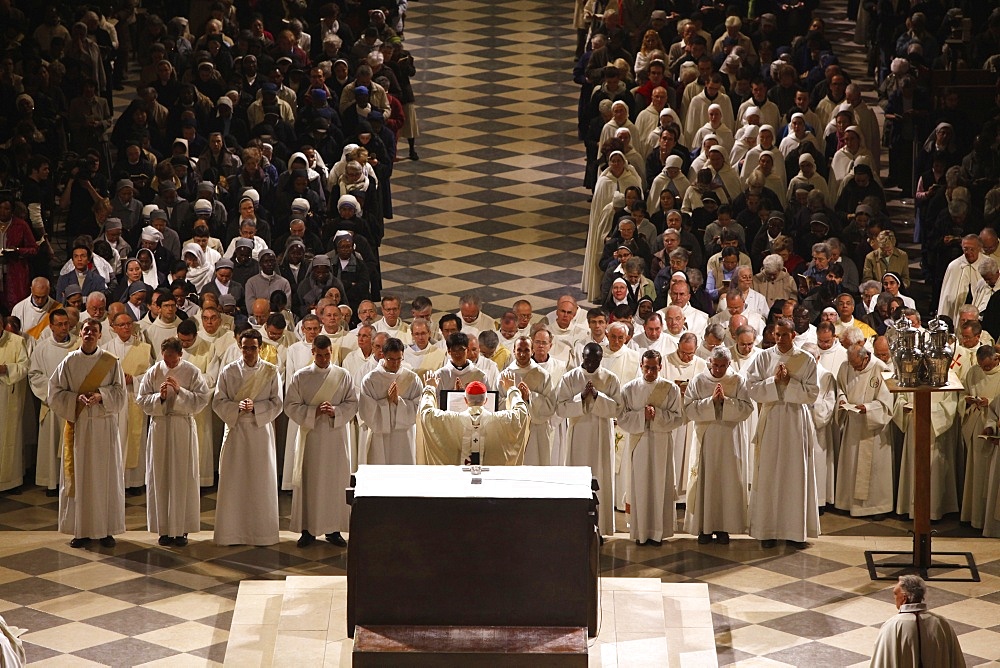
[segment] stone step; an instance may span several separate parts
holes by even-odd
[[[300,665],[335,667],[351,665],[354,642],[347,637],[346,620],[347,581],[345,576],[290,576],[284,581],[243,581],[240,586],[224,664],[233,667]],[[705,583],[663,583],[657,578],[600,578],[601,610],[598,637],[588,640],[588,665],[592,668],[637,668],[655,665],[673,668],[718,666],[708,587]]]

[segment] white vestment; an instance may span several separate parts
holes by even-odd
[[[109,354],[99,349],[89,355],[79,350],[72,352],[58,366],[50,379],[47,402],[53,412],[66,421],[74,423],[72,450],[72,480],[69,476],[69,462],[65,461],[60,478],[59,511],[59,531],[81,538],[100,538],[125,532],[124,479],[117,421],[119,412],[125,401],[124,377],[119,363]],[[85,407],[78,400],[81,391],[90,387],[101,394],[101,402]],[[90,374],[95,367],[108,369],[98,378]],[[109,363],[104,356],[110,357],[113,361]]]
[[[351,376],[356,395],[360,395],[362,381],[366,375],[379,364],[372,352],[366,357],[360,348],[355,348],[345,356],[341,365]],[[356,412],[348,428],[348,436],[350,444],[351,472],[355,474],[359,462],[367,452],[367,447],[370,440],[370,431],[360,423]],[[294,423],[289,423],[289,434],[298,429]],[[288,445],[285,452],[289,452]],[[289,353],[293,352],[291,347]]]
[[[840,425],[840,447],[838,459],[835,504],[838,509],[849,511],[852,516],[865,516],[892,512],[893,471],[892,446],[885,429],[892,417],[893,398],[883,380],[881,363],[872,355],[865,368],[859,372],[848,364],[842,366],[838,376],[838,402],[837,419]],[[864,404],[866,412],[862,414],[850,408]]]
[[[684,398],[685,415],[695,424],[695,451],[691,467],[685,517],[685,530],[691,534],[734,533],[746,533],[748,524],[745,458],[748,436],[739,426],[754,412],[754,404],[747,391],[745,379],[730,368],[722,378],[716,378],[709,372],[700,373],[688,385]],[[713,398],[716,386],[721,384],[725,395],[721,404],[716,404]]]
[[[460,369],[456,367],[449,357],[440,369],[435,372],[438,382],[438,390],[460,390],[473,381],[478,381],[486,384],[489,389],[496,389],[495,386],[490,386],[485,372],[471,361],[467,361],[466,366]]]
[[[614,374],[617,378],[621,387],[640,376],[641,351],[633,349],[627,346],[623,346],[617,351],[611,351],[610,348],[605,349],[600,365]],[[615,459],[614,463],[616,496],[614,500],[616,508],[622,509],[626,507],[630,475],[629,470],[631,458],[629,454],[628,439],[624,430],[618,425],[615,430]]]
[[[820,506],[835,503],[835,473],[836,451],[839,445],[839,429],[834,417],[837,400],[837,389],[836,376],[819,363],[817,367],[819,395],[815,402],[809,406],[817,437],[816,444],[817,448],[813,455],[814,473],[817,486],[817,496]]]
[[[139,383],[137,402],[146,415],[150,416],[149,439],[147,450],[147,514],[148,530],[162,536],[179,537],[200,531],[200,488],[199,449],[197,427],[194,416],[209,404],[211,392],[201,371],[192,363],[182,360],[171,370],[161,359],[146,372]],[[181,388],[176,392],[169,388],[167,400],[161,400],[160,387],[168,377],[175,378]]]
[[[875,644],[870,664],[871,668],[902,668],[935,667],[964,668],[966,662],[956,633],[944,618],[928,611],[925,603],[901,605],[898,614],[886,621],[880,629]]]
[[[215,389],[216,377],[210,374],[213,350],[207,340],[198,338],[190,347],[183,350],[183,359],[192,363],[203,375],[209,391],[209,400],[201,410],[196,413],[194,417],[198,436],[199,458],[199,484],[203,487],[209,487],[214,484],[216,454],[214,444],[214,413],[211,406],[211,400]]]
[[[566,419],[555,411],[549,420],[551,431],[551,450],[550,461],[551,465],[560,466],[565,465],[566,457],[566,440],[568,432],[568,424]],[[567,363],[551,355],[545,362],[535,362],[549,373],[550,381],[554,398],[562,378],[567,370]]]
[[[556,389],[547,370],[530,359],[527,367],[521,367],[515,362],[508,367],[514,374],[516,383],[524,382],[529,389],[528,406],[530,421],[529,430],[524,452],[524,465],[533,466],[546,466],[552,464],[552,442],[553,430],[551,421],[555,413]]]
[[[48,383],[57,366],[65,359],[67,355],[79,346],[79,339],[71,334],[65,342],[57,343],[50,334],[36,343],[30,356],[28,377],[29,385],[33,394],[41,403],[39,414],[38,443],[35,481],[37,485],[53,490],[57,489],[60,475],[59,464],[62,455],[64,432],[64,420],[51,411],[47,403]]]
[[[1000,449],[1000,441],[991,440],[992,450],[991,463],[984,492],[985,497],[983,531],[985,537],[1000,538],[1000,455],[997,454]],[[1000,419],[1000,400],[994,400],[990,405],[987,420],[996,425]]]
[[[419,409],[424,432],[424,456],[426,464],[459,466],[471,461],[471,454],[477,451],[480,455],[480,464],[486,466],[522,465],[529,422],[528,408],[516,386],[507,390],[505,403],[511,407],[493,412],[486,411],[480,406],[472,406],[460,412],[438,409],[435,389],[427,385],[422,392]]]
[[[162,342],[168,338],[177,337],[177,328],[181,321],[179,318],[175,318],[172,323],[166,324],[157,317],[144,331],[144,335],[151,345],[153,351],[153,355],[156,359],[160,359],[160,347]]]
[[[686,500],[687,485],[692,453],[694,448],[695,424],[685,417],[685,421],[671,432],[675,479],[678,503]],[[707,371],[707,365],[704,359],[696,356],[689,362],[683,362],[676,351],[664,357],[662,369],[660,373],[661,377],[674,382],[680,387],[689,382],[700,373]]]
[[[946,269],[941,287],[937,314],[950,316],[957,324],[960,307],[968,303],[972,303],[972,296],[981,277],[978,271],[984,257],[981,253],[975,262],[971,263],[963,255],[951,261]]]
[[[750,397],[760,405],[760,416],[755,436],[755,470],[753,474],[750,501],[750,535],[760,540],[781,539],[804,542],[806,538],[819,536],[818,496],[812,460],[816,447],[816,433],[808,407],[820,396],[815,358],[794,346],[786,355],[775,346],[761,352],[748,369],[747,380]],[[790,376],[787,385],[778,384],[774,376],[779,364],[785,364]]]
[[[19,336],[3,330],[0,334],[0,363],[7,366],[6,374],[0,375],[0,414],[5,417],[0,425],[0,491],[16,488],[22,484],[25,468],[23,457],[22,421],[21,416],[25,406],[25,396],[26,380],[29,369],[29,361],[25,340]]]
[[[292,379],[296,372],[312,364],[312,345],[302,340],[292,344],[285,350],[283,371],[281,375],[286,395]],[[293,421],[287,420],[284,432],[284,439],[276,445],[283,448],[283,456],[281,482],[281,489],[285,491],[293,491],[292,479],[298,430],[297,424]],[[335,358],[331,363],[336,364]]]
[[[652,384],[641,377],[624,384],[621,391],[622,407],[618,423],[620,429],[626,433],[627,448],[624,456],[630,460],[629,470],[630,537],[638,542],[659,541],[674,535],[676,520],[676,490],[669,434],[683,421],[680,391],[674,383],[657,377]],[[647,406],[652,406],[655,412],[652,420],[646,420],[645,413]]]
[[[380,363],[362,381],[358,414],[361,421],[371,432],[370,442],[365,459],[359,461],[360,464],[417,464],[415,438],[417,411],[423,382],[412,371],[402,368],[396,373],[389,373]],[[398,403],[388,401],[388,388],[393,382],[397,383]]]
[[[288,387],[285,400],[285,411],[290,419],[289,432],[293,424],[297,425],[298,446],[291,457],[294,461],[292,472],[293,489],[290,530],[296,532],[306,531],[315,536],[348,531],[350,518],[350,506],[346,503],[345,490],[350,484],[351,469],[349,427],[358,410],[357,392],[350,374],[344,369],[331,364],[325,369],[312,364],[296,372]],[[325,401],[334,406],[334,416],[317,415],[317,409]]]
[[[146,484],[147,445],[148,418],[137,402],[138,390],[144,374],[153,362],[157,353],[152,351],[151,345],[132,337],[124,343],[116,333],[110,340],[100,346],[117,357],[124,373],[133,377],[130,383],[126,378],[125,386],[127,394],[126,405],[121,408],[118,421],[120,442],[122,449],[126,488],[141,487]]]
[[[557,414],[568,419],[569,426],[566,443],[566,464],[570,466],[590,466],[592,477],[598,481],[598,522],[601,535],[610,535],[614,533],[614,512],[613,501],[615,497],[613,483],[614,419],[618,418],[622,404],[619,383],[615,375],[600,367],[593,373],[587,373],[581,366],[565,372],[557,392]],[[581,396],[588,382],[592,383],[598,394],[596,399],[589,395],[585,399]]]
[[[964,396],[987,399],[988,407],[981,407],[977,404],[969,404],[962,396],[958,408],[962,416],[962,434],[965,450],[965,471],[960,520],[971,523],[974,528],[981,528],[985,525],[990,473],[996,458],[998,440],[978,438],[987,426],[992,427],[995,435],[997,431],[997,415],[991,415],[991,407],[1000,394],[1000,365],[987,372],[977,365],[966,375]]]
[[[276,367],[260,359],[251,367],[240,358],[221,369],[212,408],[227,425],[220,457],[214,541],[220,545],[272,545],[279,541],[277,470],[273,422],[282,411],[282,389]],[[255,403],[253,412],[239,411],[239,403],[249,398]]]

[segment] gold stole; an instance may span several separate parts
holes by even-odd
[[[76,395],[86,394],[97,390],[108,373],[112,371],[118,360],[114,355],[102,350],[98,359],[80,386],[75,391]],[[68,496],[72,498],[75,494],[74,457],[75,421],[66,421],[64,429],[64,443],[63,456],[64,478]],[[79,418],[85,407],[77,400],[75,407],[75,419]]]
[[[142,429],[147,417],[137,403],[134,392],[129,388],[127,394],[127,415],[128,423],[126,435],[127,439],[125,453],[125,469],[135,469],[139,463],[139,452]],[[134,377],[140,375],[148,370],[151,348],[149,343],[141,342],[136,344],[127,352],[122,361],[123,372]]]
[[[45,329],[49,325],[51,312],[62,306],[57,302],[53,302],[50,307],[38,322],[31,328],[26,333],[36,340],[40,338]]]
[[[276,366],[278,365],[278,354],[277,347],[270,343],[264,342],[260,348],[260,359]]]
[[[302,470],[306,441],[311,429],[299,424],[295,447],[295,455],[293,471],[292,486],[296,488],[301,487]],[[321,397],[331,397],[337,388],[335,376],[332,365],[326,369],[327,374],[322,384],[307,402],[310,406],[322,404]],[[329,418],[331,416],[320,416],[315,419]]]

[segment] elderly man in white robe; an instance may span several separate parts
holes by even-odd
[[[807,343],[801,346],[803,350],[812,355],[817,362],[817,382],[819,389],[819,397],[809,407],[817,437],[817,449],[814,454],[813,460],[820,514],[824,514],[826,506],[835,503],[835,474],[836,454],[840,441],[838,424],[834,418],[837,400],[837,376],[822,364],[822,350],[817,344]]]
[[[211,393],[203,375],[194,364],[182,359],[183,347],[179,339],[171,338],[161,343],[160,360],[144,373],[138,384],[138,404],[146,415],[150,416],[147,481],[147,518],[148,530],[159,535],[158,545],[184,547],[188,542],[187,536],[200,530],[200,483],[198,434],[194,416],[209,404]]]
[[[792,321],[786,318],[778,318],[774,330],[776,345],[763,351],[753,362],[747,372],[748,395],[760,405],[760,416],[755,436],[755,470],[753,475],[749,508],[750,514],[750,535],[761,541],[761,548],[768,549],[775,547],[778,539],[784,539],[790,546],[800,549],[806,548],[806,538],[819,536],[818,498],[813,457],[817,447],[815,427],[808,409],[820,396],[815,358],[794,345],[795,331]]]
[[[0,387],[4,388],[0,401],[0,415],[5,416],[0,431],[0,491],[14,490],[22,485],[25,467],[23,459],[24,447],[22,436],[22,414],[25,403],[25,382],[29,369],[29,360],[25,341],[21,336],[3,330],[0,334]]]
[[[956,328],[957,339],[953,347],[953,359],[950,369],[963,383],[972,369],[977,365],[977,349],[985,344],[981,341],[983,330],[981,321],[977,319],[960,323]]]
[[[405,345],[398,339],[389,337],[383,344],[381,362],[362,380],[358,413],[360,420],[371,433],[366,457],[358,463],[367,464],[411,465],[419,462],[416,444],[417,415],[422,386],[420,378],[412,371],[402,367]]]
[[[528,407],[522,396],[530,391],[523,382],[518,385],[512,372],[506,371],[499,378],[500,388],[505,396],[502,404],[495,413],[486,409],[487,385],[475,380],[464,388],[466,409],[461,412],[437,409],[437,377],[429,377],[423,389],[419,408],[424,432],[424,454],[426,463],[436,465],[456,465],[513,466],[522,464],[530,422]]]
[[[218,493],[214,540],[217,545],[271,545],[279,542],[277,469],[273,423],[282,409],[282,388],[277,367],[259,358],[263,339],[257,330],[247,329],[240,334],[239,345],[241,357],[221,369],[212,408],[226,424],[226,431],[220,456]]]
[[[556,414],[568,420],[569,426],[566,442],[566,464],[570,466],[590,466],[593,478],[598,482],[598,522],[602,544],[604,536],[614,534],[614,504],[615,495],[613,483],[614,427],[613,421],[619,417],[622,404],[619,379],[611,372],[601,367],[603,350],[599,344],[591,342],[584,346],[581,365],[568,371],[563,377],[557,392]]]
[[[976,234],[967,234],[961,240],[962,255],[949,263],[945,272],[941,287],[937,314],[949,316],[953,322],[958,322],[959,309],[963,304],[971,303],[978,283],[981,279],[979,271],[983,257],[981,241]]]
[[[554,397],[559,387],[562,379],[568,369],[566,362],[550,354],[553,343],[553,337],[550,329],[545,326],[539,325],[534,327],[531,339],[532,345],[532,360],[548,373]],[[551,450],[550,461],[551,465],[561,466],[565,464],[566,452],[566,439],[568,431],[568,424],[566,419],[554,411],[549,420],[551,439]]]
[[[151,345],[133,333],[133,320],[128,314],[123,313],[110,318],[111,339],[102,345],[103,349],[117,356],[125,376],[125,385],[127,392],[127,400],[120,413],[118,422],[125,474],[126,494],[139,495],[146,483],[147,447],[147,417],[137,400],[138,390],[144,374],[154,361],[154,353]]]
[[[707,364],[704,359],[695,354],[698,344],[697,338],[693,332],[686,332],[680,337],[677,349],[665,357],[661,371],[661,377],[673,382],[678,386],[683,397],[689,382],[697,375],[707,370]],[[678,502],[686,502],[688,474],[694,442],[695,424],[686,418],[671,434],[674,463],[673,466]]]
[[[512,372],[517,383],[523,383],[527,393],[522,390],[522,395],[528,406],[530,422],[524,453],[524,465],[533,466],[547,466],[551,464],[553,430],[551,421],[555,413],[555,386],[548,371],[532,359],[532,340],[524,335],[518,337],[514,345],[514,362],[506,369]]]
[[[854,344],[848,350],[847,361],[837,374],[837,419],[840,425],[840,444],[838,460],[835,507],[856,517],[867,517],[876,521],[884,518],[893,509],[893,460],[892,445],[885,428],[891,420],[894,400],[883,379],[881,363],[861,344]]]
[[[630,522],[630,535],[637,545],[660,546],[663,539],[674,535],[676,520],[676,489],[669,433],[683,421],[680,393],[675,384],[660,377],[663,356],[656,350],[646,350],[641,357],[641,377],[625,383],[622,389],[622,411],[617,424],[626,435],[627,446],[625,456],[631,461],[625,469],[629,472]]]
[[[297,371],[288,387],[285,399],[285,410],[292,422],[298,426],[292,477],[293,488],[290,531],[299,532],[298,547],[305,547],[315,542],[316,536],[324,535],[329,542],[344,548],[347,544],[341,533],[349,528],[350,510],[343,492],[349,485],[351,473],[349,427],[358,409],[357,392],[349,372],[331,363],[333,350],[330,338],[319,334],[312,342],[313,363]]]
[[[103,547],[114,547],[116,543],[114,536],[125,532],[125,493],[118,425],[118,415],[125,402],[124,376],[118,361],[112,354],[98,348],[102,328],[97,320],[88,319],[82,324],[80,349],[69,354],[58,366],[49,381],[47,403],[55,414],[66,421],[59,500],[58,531],[74,536],[69,547],[82,548],[93,538],[99,538]]]
[[[48,320],[48,334],[40,338],[33,348],[29,361],[28,381],[33,394],[40,401],[35,483],[46,489],[46,496],[58,497],[60,470],[59,462],[62,455],[65,421],[51,410],[47,402],[49,379],[65,357],[79,346],[79,340],[70,330],[69,316],[64,309],[59,308],[50,312]]]
[[[640,362],[642,350],[630,347],[628,324],[621,322],[614,322],[607,328],[607,338],[608,344],[601,361],[601,366],[614,374],[622,386],[640,376]],[[629,471],[630,459],[628,453],[626,433],[616,424],[615,433],[615,485],[616,489],[615,508],[622,511],[626,506],[630,475]],[[662,327],[662,317],[654,313],[649,317],[653,319],[648,330],[655,328],[657,337]],[[655,347],[655,343],[646,338],[642,343]]]
[[[695,423],[695,443],[685,515],[685,531],[698,536],[698,544],[709,544],[714,538],[721,545],[729,544],[731,533],[745,533],[748,525],[747,509],[746,462],[748,435],[738,427],[754,412],[754,404],[747,392],[745,379],[732,368],[730,350],[718,346],[710,354],[708,371],[700,373],[689,383],[684,396],[684,415]]]
[[[978,364],[970,370],[965,379],[965,395],[958,408],[962,413],[962,435],[965,451],[965,469],[960,520],[971,524],[974,528],[982,529],[986,521],[987,503],[991,468],[1000,468],[996,461],[997,439],[987,437],[996,434],[996,419],[990,415],[991,407],[1000,395],[1000,358],[994,346],[981,346],[976,352]]]
[[[880,629],[873,651],[870,665],[874,668],[896,668],[902,666],[947,666],[951,668],[964,668],[966,661],[956,633],[946,619],[929,611],[925,602],[927,589],[923,580],[918,575],[905,575],[900,577],[893,589],[894,602],[899,613],[885,622]]]
[[[51,285],[48,279],[43,277],[36,277],[31,282],[30,293],[27,297],[12,308],[11,315],[19,318],[21,322],[21,332],[26,336],[38,341],[48,326],[51,311],[63,306],[50,296]]]

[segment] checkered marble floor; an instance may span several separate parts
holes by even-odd
[[[98,665],[217,666],[224,658],[241,580],[281,580],[291,575],[346,575],[346,551],[321,541],[304,550],[295,546],[296,535],[287,531],[291,497],[281,495],[282,542],[272,547],[218,547],[211,543],[215,493],[203,494],[203,531],[193,535],[187,548],[162,548],[145,529],[144,496],[128,498],[127,532],[114,548],[70,549],[67,537],[55,532],[57,504],[39,488],[29,488],[21,495],[0,497],[0,612],[10,624],[28,629],[23,638],[30,661],[53,666]],[[729,546],[698,545],[694,537],[681,534],[658,548],[636,546],[623,532],[607,542],[601,552],[601,576],[655,578],[665,583],[706,583],[709,589],[714,635],[720,665],[800,666],[809,663],[832,666],[866,665],[878,628],[894,611],[889,583],[870,581],[865,565],[864,550],[906,550],[912,544],[903,521],[891,519],[875,524],[829,513],[822,517],[824,535],[803,552],[783,547],[765,552],[749,537],[735,537]],[[935,539],[935,550],[973,552],[983,580],[979,583],[937,582],[930,585],[929,603],[955,624],[970,666],[1000,663],[1000,541],[973,537],[948,518],[936,526],[943,537]]]

